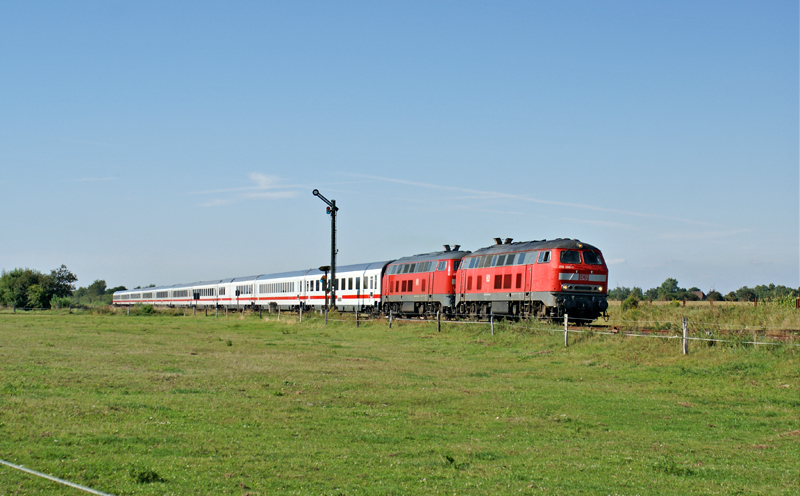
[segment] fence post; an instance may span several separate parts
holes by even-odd
[[[183,310],[183,315],[185,318],[186,314],[186,307],[184,307]]]
[[[564,346],[568,348],[568,314],[564,314]]]
[[[392,320],[393,316],[392,311],[390,308],[389,315],[389,329],[393,328],[392,327]]]
[[[125,308],[127,308],[127,316],[129,316],[130,312],[130,305],[129,305]]]
[[[327,327],[328,321],[328,307],[326,306],[324,311],[325,313],[325,324]]]
[[[218,305],[215,305],[215,319],[219,318],[218,317]]]
[[[301,303],[300,308],[300,313],[299,311],[300,319],[300,323],[302,323],[303,313],[303,307]]]
[[[758,303],[758,299],[756,296],[754,299],[754,307],[757,307]]]
[[[280,321],[281,311],[280,307],[278,307],[278,316],[277,320]]]
[[[800,309],[800,297],[799,297],[797,298],[796,299],[796,310]]]
[[[490,318],[491,334],[494,335],[495,333],[494,324],[493,313],[490,314]]]
[[[441,332],[441,311],[437,311],[437,332]]]
[[[357,308],[355,313],[356,319],[356,327],[358,328],[360,327],[359,318],[359,313]]]
[[[208,309],[206,305],[205,310],[205,315],[207,318],[208,314]]]
[[[228,317],[228,307],[226,304],[225,309],[225,314],[227,320]]]
[[[682,321],[683,343],[682,345],[683,349],[683,355],[688,355],[688,321],[686,317],[683,317]]]

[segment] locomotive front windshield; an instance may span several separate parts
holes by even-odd
[[[603,265],[602,259],[599,253],[594,252],[590,251],[585,251],[583,253],[584,263],[592,265]]]
[[[561,252],[560,258],[560,262],[566,264],[581,264],[580,252],[571,250],[566,250]]]

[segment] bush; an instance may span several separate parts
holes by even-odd
[[[64,297],[58,297],[56,296],[51,299],[49,303],[51,309],[68,308],[70,307],[72,303],[70,298]]]
[[[144,304],[146,305],[141,305],[136,311],[137,316],[138,315],[151,315],[155,314],[155,307],[152,305]]]
[[[621,303],[621,310],[626,311],[633,309],[638,308],[639,304],[639,300],[635,295],[630,295]]]

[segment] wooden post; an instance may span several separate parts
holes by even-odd
[[[754,299],[754,307],[757,307],[758,303],[758,299],[756,296]]]
[[[796,299],[796,310],[800,309],[800,297],[799,297],[797,298]]]
[[[327,327],[328,323],[328,307],[326,306],[324,310],[325,314],[325,324]]]
[[[688,321],[686,317],[683,317],[682,321],[683,341],[682,348],[683,346],[683,354],[688,356]]]
[[[490,316],[490,320],[491,334],[493,335],[495,334],[494,329],[494,324],[493,313],[491,313]]]
[[[281,311],[280,307],[278,307],[278,319],[276,320],[280,321]]]
[[[218,305],[215,305],[215,319],[219,318],[218,317]]]
[[[299,319],[300,323],[302,323],[303,313],[303,307],[301,303],[300,308],[299,315]]]
[[[564,346],[568,348],[568,314],[564,314]]]
[[[225,309],[225,314],[227,320],[228,317],[228,307],[226,304]]]
[[[206,305],[205,310],[205,315],[207,318],[208,314],[208,309]]]
[[[439,311],[437,311],[437,332],[441,332],[441,312]]]
[[[390,308],[389,315],[389,329],[393,328],[392,327],[392,320],[393,316],[392,311]]]
[[[183,310],[183,315],[185,318],[186,314],[186,307],[184,307]]]
[[[359,328],[359,313],[357,308],[355,313],[356,319],[356,327]]]
[[[130,311],[130,305],[128,305],[127,308],[127,314],[129,317]]]

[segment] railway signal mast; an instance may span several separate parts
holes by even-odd
[[[331,253],[330,278],[328,282],[330,286],[331,302],[331,306],[334,310],[336,307],[336,255],[337,251],[336,246],[336,215],[338,210],[335,200],[329,200],[322,195],[317,189],[314,189],[312,193],[315,196],[319,198],[328,205],[326,211],[331,217]]]

